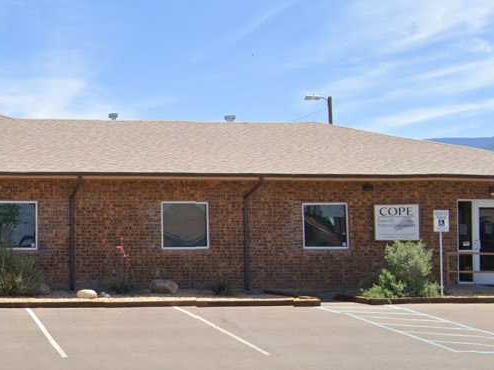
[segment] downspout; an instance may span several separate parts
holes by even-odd
[[[69,284],[70,290],[75,290],[76,286],[76,196],[82,184],[83,177],[78,175],[75,187],[70,195],[69,200]]]
[[[247,292],[251,290],[252,277],[251,262],[252,257],[251,244],[251,229],[249,219],[250,206],[250,201],[251,197],[257,189],[261,186],[264,181],[264,177],[260,177],[253,187],[245,194],[243,196],[243,207],[244,239],[244,288]]]

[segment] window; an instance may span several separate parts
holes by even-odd
[[[37,206],[36,202],[10,202],[0,201],[0,244],[10,248],[23,249],[37,249]]]
[[[347,205],[343,203],[307,203],[302,205],[303,211],[304,239],[304,248],[317,249],[324,249],[337,248],[341,249],[348,248],[347,219]]]
[[[167,249],[203,249],[209,247],[208,212],[208,204],[204,202],[162,202],[162,248]]]

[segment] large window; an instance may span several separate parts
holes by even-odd
[[[12,202],[0,201],[0,245],[11,248],[28,249],[35,249],[37,246],[37,224],[37,206],[36,202]]]
[[[303,211],[304,241],[304,248],[319,249],[337,249],[348,248],[348,236],[347,231],[348,227],[347,220],[347,205],[343,203],[306,203],[302,205]]]
[[[208,204],[204,202],[162,202],[162,248],[167,249],[195,249],[208,248],[209,244],[208,227]]]

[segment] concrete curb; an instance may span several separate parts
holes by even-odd
[[[373,305],[398,304],[430,303],[494,303],[494,296],[482,296],[472,297],[462,296],[456,297],[450,296],[452,297],[419,297],[397,298],[390,299],[380,298],[368,298],[360,296],[356,296],[352,299],[348,299],[354,302],[359,303]]]
[[[171,298],[167,299],[137,298],[113,298],[79,299],[75,298],[61,299],[24,298],[0,299],[0,308],[95,308],[99,307],[108,308],[137,307],[159,307],[182,306],[207,307],[268,306],[280,306],[311,307],[320,305],[320,300],[313,297],[267,298],[249,299],[251,298],[200,298],[193,297],[189,298]]]

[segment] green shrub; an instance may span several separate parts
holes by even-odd
[[[440,295],[440,285],[436,282],[427,282],[423,289],[421,296],[428,297],[436,297]]]
[[[378,282],[369,289],[364,292],[363,295],[370,298],[389,298],[404,297],[406,294],[406,288],[405,284],[401,281],[397,280],[396,276],[389,271],[383,268],[378,278]]]
[[[43,276],[41,272],[38,268],[34,257],[29,255],[22,254],[4,246],[0,246],[0,295],[5,296],[14,296],[33,295],[38,293],[43,280]]]
[[[385,268],[381,270],[378,280],[371,288],[363,292],[363,296],[374,298],[391,298],[421,296],[431,297],[439,295],[440,288],[437,283],[431,283],[429,279],[432,269],[432,252],[427,250],[423,242],[403,242],[397,241],[390,245],[386,246],[385,255]]]
[[[397,280],[403,282],[406,286],[405,291],[408,296],[418,296],[422,293],[432,269],[432,252],[426,249],[424,242],[401,242],[397,241],[392,245],[386,247],[385,256],[385,267],[395,276]]]

